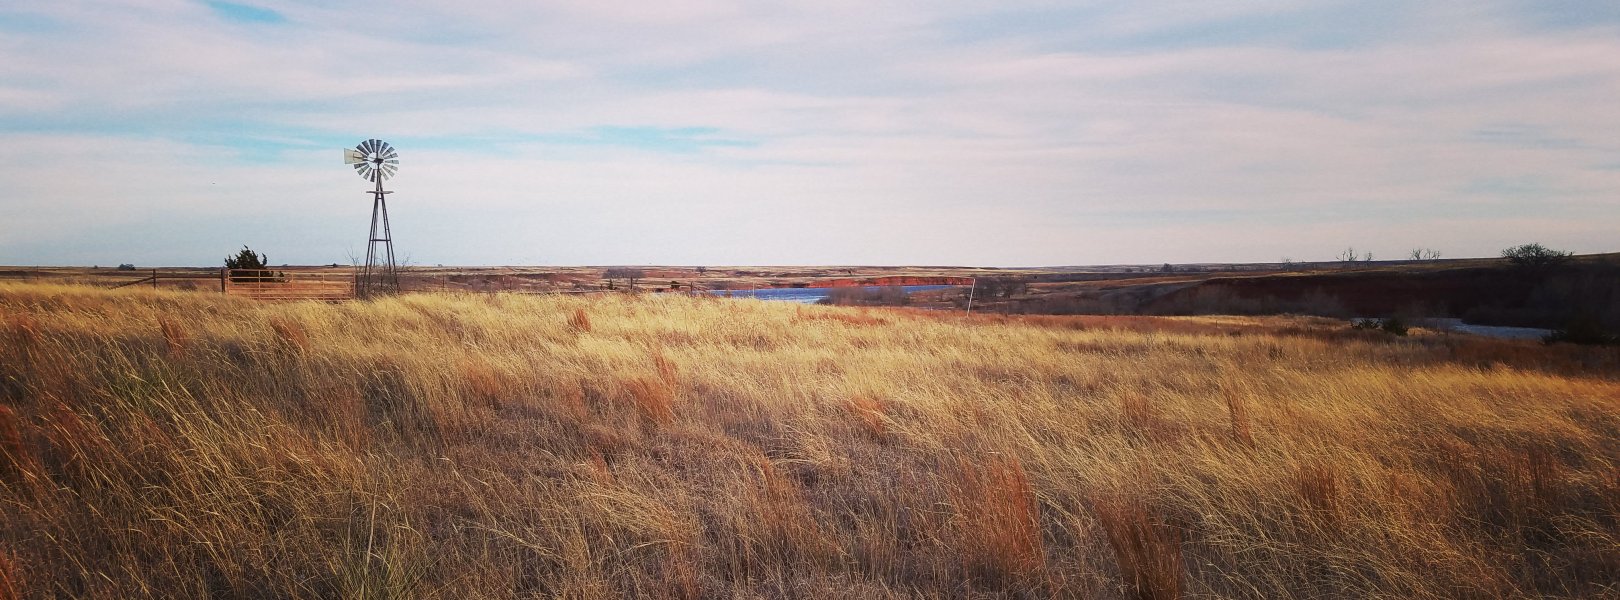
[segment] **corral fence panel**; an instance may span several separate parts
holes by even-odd
[[[330,271],[312,271],[280,268],[276,269],[223,269],[221,275],[221,286],[224,294],[246,297],[261,300],[315,300],[338,301],[355,299],[355,276],[353,272]]]

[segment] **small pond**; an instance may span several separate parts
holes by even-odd
[[[752,290],[712,290],[712,294],[737,298],[756,298],[762,300],[782,301],[809,304],[813,304],[827,297],[834,289],[854,289],[852,288],[768,288]],[[909,285],[900,287],[907,293],[945,289],[964,286],[932,285]],[[882,291],[886,286],[869,286],[861,289],[870,292]]]

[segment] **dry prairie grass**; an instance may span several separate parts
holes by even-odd
[[[0,597],[679,597],[1045,597],[1170,598],[1615,596],[1620,588],[1620,389],[1615,351],[1439,337],[1394,338],[1354,335],[1309,319],[971,318],[914,311],[872,311],[674,297],[409,296],[362,304],[262,304],[199,294],[0,284]]]

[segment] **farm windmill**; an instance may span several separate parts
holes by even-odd
[[[398,152],[387,143],[376,139],[368,139],[343,152],[345,164],[351,165],[362,178],[375,182],[375,189],[369,192],[374,195],[373,211],[364,268],[356,282],[356,294],[362,298],[377,294],[399,292],[398,277],[387,212],[385,195],[393,192],[383,190],[383,181],[398,171]],[[378,244],[382,244],[382,251],[378,252]]]

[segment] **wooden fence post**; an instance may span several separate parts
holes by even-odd
[[[221,294],[228,294],[227,286],[228,276],[228,268],[221,267],[220,274]]]

